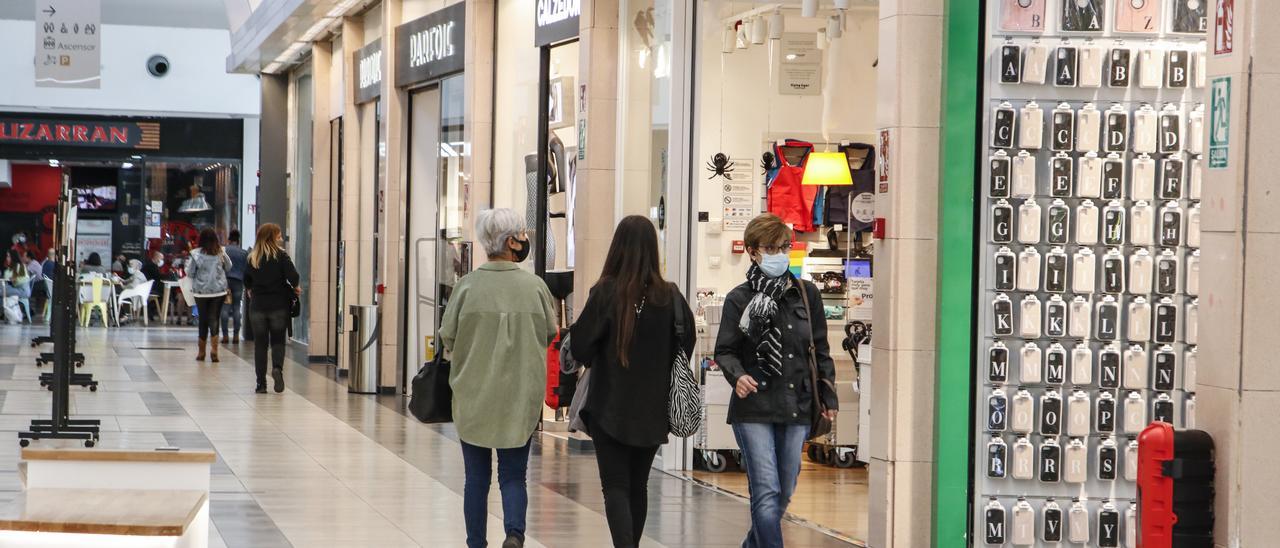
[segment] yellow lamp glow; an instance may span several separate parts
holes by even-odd
[[[852,185],[851,175],[846,155],[842,152],[821,152],[813,151],[808,156],[802,181],[802,185],[814,185],[829,186]]]

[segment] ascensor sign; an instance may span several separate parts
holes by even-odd
[[[535,32],[535,45],[542,46],[564,41],[578,37],[579,16],[581,7],[581,0],[537,0],[536,5]]]
[[[71,120],[9,119],[0,118],[0,144],[49,145],[62,146],[124,148],[159,149],[159,125],[155,123],[109,122],[83,122]]]

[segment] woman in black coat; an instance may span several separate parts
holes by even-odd
[[[667,411],[672,365],[677,351],[689,356],[695,344],[690,307],[677,287],[662,278],[658,256],[657,232],[649,219],[640,216],[628,216],[620,222],[608,252],[601,277],[591,291],[583,311],[571,331],[571,351],[575,359],[591,368],[589,397],[581,413],[594,445],[605,499],[606,515],[615,548],[638,547],[647,513],[647,479],[658,448],[668,440],[669,428]],[[675,326],[677,314],[685,327],[678,337]]]

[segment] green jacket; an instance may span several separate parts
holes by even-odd
[[[460,439],[470,444],[490,448],[513,448],[523,446],[530,438],[541,415],[547,380],[546,352],[557,331],[553,300],[547,287],[541,279],[509,262],[490,262],[462,278],[452,292],[439,333],[442,344],[452,355],[450,382],[453,393],[453,416]]]

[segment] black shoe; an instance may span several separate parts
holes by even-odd
[[[509,533],[502,545],[502,548],[523,548],[524,544],[524,536],[514,533]]]
[[[255,393],[260,394],[266,394],[267,392],[267,387],[264,382],[263,384],[258,384],[255,390]]]
[[[281,368],[273,368],[272,373],[272,378],[274,382],[274,390],[276,393],[280,393],[284,391],[284,383],[283,372]]]

